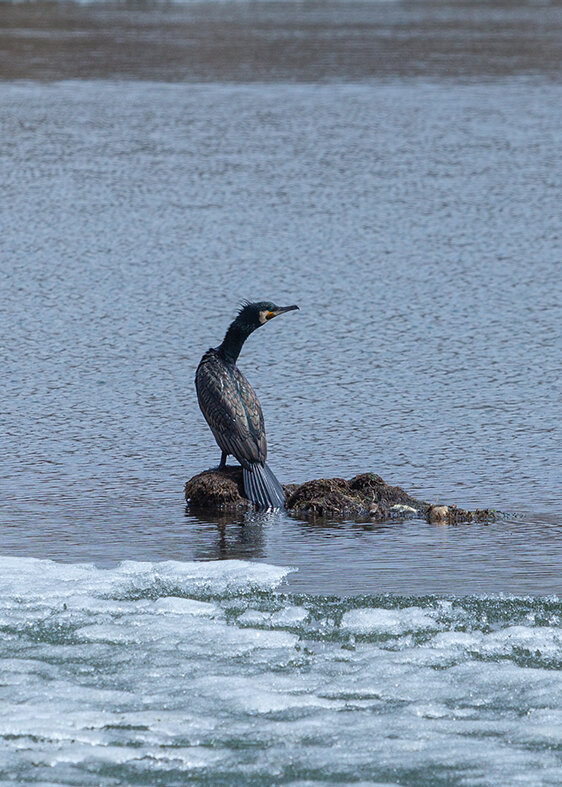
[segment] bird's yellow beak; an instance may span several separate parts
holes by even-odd
[[[292,305],[287,307],[279,307],[275,310],[269,311],[266,314],[266,320],[269,320],[283,313],[293,310],[297,310],[300,308],[296,305]]]

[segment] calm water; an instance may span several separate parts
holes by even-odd
[[[0,583],[2,784],[365,784],[559,784],[562,778],[561,502],[562,338],[560,211],[562,90],[552,50],[560,6],[487,6],[480,16],[461,4],[310,4],[274,4],[134,7],[0,6],[6,25],[0,37],[1,226]],[[372,471],[423,499],[506,512],[496,523],[437,528],[418,519],[379,525],[304,521],[284,514],[202,517],[184,509],[183,482],[219,460],[219,451],[198,409],[192,378],[202,352],[219,343],[242,298],[300,304],[300,309],[253,334],[239,359],[265,409],[271,466],[283,482]],[[250,64],[229,48],[204,47],[231,16],[244,41],[261,41]]]

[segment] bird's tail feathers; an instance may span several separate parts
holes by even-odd
[[[260,508],[283,508],[285,505],[285,496],[281,485],[267,464],[262,465],[257,463],[248,468],[243,468],[243,479],[246,496]]]

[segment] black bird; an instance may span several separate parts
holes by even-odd
[[[298,306],[279,307],[270,302],[245,303],[229,327],[219,348],[208,350],[203,356],[197,369],[195,381],[200,408],[222,452],[219,470],[225,467],[227,455],[233,455],[243,467],[243,477],[246,496],[261,508],[279,508],[285,505],[285,497],[281,485],[266,463],[267,447],[263,414],[260,404],[251,385],[235,364],[244,342],[252,332],[276,316],[298,308]]]

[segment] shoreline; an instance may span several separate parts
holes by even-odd
[[[486,80],[525,75],[559,81],[562,75],[559,41],[562,37],[559,5],[506,7],[499,1],[475,8],[457,3],[369,3],[337,0],[324,3],[275,2],[239,3],[139,4],[99,3],[87,4],[53,3],[2,4],[3,27],[0,31],[0,80],[57,81],[71,79],[136,79],[160,82],[289,83],[360,82],[392,78],[409,78]]]

